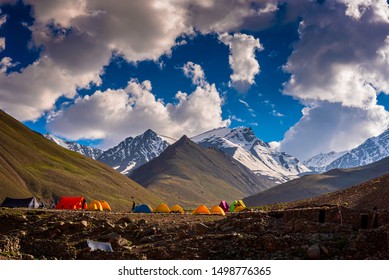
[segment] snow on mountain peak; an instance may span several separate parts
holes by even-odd
[[[115,166],[115,169],[124,174],[128,175],[136,168],[156,157],[169,146],[169,143],[152,130],[148,129],[142,134],[135,137],[129,137],[127,138],[116,146],[104,152],[98,159],[98,160],[111,166]]]
[[[311,171],[295,158],[285,153],[279,152],[271,148],[269,144],[256,137],[254,132],[251,128],[243,127],[231,128],[219,128],[201,134],[192,138],[193,141],[203,146],[215,148],[231,156],[249,168],[255,173],[265,176],[275,183],[281,183],[298,177],[298,174]]]
[[[103,153],[103,151],[97,148],[86,146],[75,142],[64,140],[51,134],[44,134],[43,136],[49,140],[69,150],[80,153],[81,154],[91,158],[96,159]]]

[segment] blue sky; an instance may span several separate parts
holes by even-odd
[[[353,1],[349,0],[313,1],[181,1],[133,1],[129,3],[113,2],[110,6],[103,1],[52,1],[50,5],[43,1],[8,1],[0,1],[0,108],[23,122],[32,129],[42,133],[49,132],[64,138],[107,148],[130,136],[137,135],[150,128],[162,134],[179,138],[183,133],[191,136],[221,126],[251,126],[258,137],[301,159],[323,152],[348,149],[385,130],[389,123],[389,87],[387,79],[389,72],[389,14],[387,1]]]

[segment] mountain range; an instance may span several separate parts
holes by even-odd
[[[389,173],[389,157],[383,159],[368,165],[346,169],[333,169],[322,174],[306,175],[300,178],[278,185],[272,188],[251,196],[244,198],[245,203],[250,206],[256,206],[283,202],[287,202],[305,199],[336,191],[342,190],[367,181],[372,179]]]
[[[161,201],[157,196],[125,176],[104,164],[77,153],[64,148],[50,141],[38,133],[31,130],[4,112],[0,110],[0,198],[1,202],[6,196],[16,198],[34,196],[41,200],[48,202],[58,199],[63,196],[84,196],[89,201],[95,199],[108,201],[113,209],[129,210],[133,200],[155,204]]]
[[[233,129],[229,128],[221,128],[212,130],[199,135],[192,138],[193,141],[205,147],[211,147],[219,150],[232,157],[248,168],[253,172],[261,177],[265,177],[275,185],[281,183],[297,178],[302,173],[310,172],[310,170],[296,158],[285,153],[277,151],[271,148],[269,144],[257,138],[251,128],[242,127],[238,127]]]
[[[102,153],[97,159],[109,165],[118,171],[125,175],[129,175],[135,169],[161,154],[170,144],[163,138],[150,129],[149,129],[142,134],[135,137],[136,138],[130,137],[127,138],[116,146]]]
[[[51,134],[44,134],[43,136],[49,140],[67,149],[72,151],[77,152],[90,158],[95,159],[99,158],[103,152],[102,150],[94,147],[90,147],[85,145],[82,145],[76,142],[64,140]]]
[[[233,158],[213,148],[205,148],[193,142],[184,135],[180,140],[171,145],[157,157],[134,170],[130,178],[152,191],[168,203],[172,204],[178,201],[186,207],[194,207],[200,204],[206,204],[210,205],[219,204],[220,200],[225,200],[229,201],[253,194],[266,189],[273,184],[265,178],[254,174],[249,169]]]
[[[350,150],[337,153],[333,152],[322,154],[315,156],[303,162],[305,165],[312,170],[318,172],[324,172],[332,169],[339,168],[349,168],[366,165],[372,163],[389,156],[389,128],[381,134],[375,137],[372,137],[363,142],[362,144]]]

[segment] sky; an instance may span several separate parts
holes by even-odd
[[[150,128],[162,135],[178,138],[185,134],[190,137],[215,128],[244,126],[251,127],[259,138],[271,143],[273,147],[304,160],[321,152],[340,151],[355,147],[368,138],[381,133],[389,127],[389,10],[387,0],[271,0],[267,1],[195,0],[106,1],[102,0],[0,0],[0,108],[34,130],[105,149],[115,145],[127,137],[138,135]]]

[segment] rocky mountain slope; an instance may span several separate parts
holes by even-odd
[[[220,200],[226,200],[228,201],[246,196],[268,188],[273,184],[266,179],[256,175],[237,161],[214,149],[205,148],[194,143],[184,135],[180,140],[170,146],[158,157],[145,164],[137,169],[129,177],[155,193],[165,201],[172,204],[180,203],[187,207],[195,207],[201,204],[219,204]]]
[[[2,111],[0,111],[0,202],[7,196],[17,198],[35,196],[47,203],[62,196],[84,195],[89,202],[93,199],[105,200],[115,209],[125,209],[131,206],[133,200],[155,203],[159,201],[157,197],[135,182],[104,164],[72,151],[67,150],[47,139],[40,134],[30,130],[25,126]]]
[[[373,179],[358,185],[339,191],[326,194],[290,204],[291,207],[301,207],[315,205],[339,205],[350,207],[364,209],[372,209],[375,207],[382,209],[388,208],[389,202],[389,173],[387,174]]]
[[[140,135],[134,138],[130,136],[116,146],[102,153],[98,160],[109,165],[118,171],[125,175],[129,175],[135,169],[161,154],[169,145],[169,144],[165,137],[160,136],[150,129]]]
[[[305,166],[306,166],[311,170],[318,173],[322,173],[326,171],[328,171],[328,167],[332,162],[341,157],[349,151],[336,152],[332,151],[332,152],[325,153],[321,153],[308,159],[303,162]]]
[[[254,173],[267,178],[275,184],[286,182],[292,179],[298,178],[299,174],[311,171],[297,159],[285,153],[276,151],[271,148],[269,144],[257,138],[251,128],[238,127],[233,129],[227,128],[221,128],[209,131],[192,138],[193,141],[205,147],[211,147],[219,150],[232,157],[250,169]]]
[[[360,145],[351,150],[339,153],[333,152],[328,153],[320,154],[311,158],[303,163],[312,170],[319,172],[324,172],[332,169],[339,168],[349,168],[366,165],[377,161],[381,159],[389,156],[389,128],[381,134],[375,137],[372,137],[368,139]]]
[[[64,140],[55,136],[51,134],[44,134],[43,136],[49,140],[69,150],[80,153],[81,154],[89,157],[93,159],[97,159],[103,152],[102,150],[97,148],[91,147],[84,145],[71,141]]]
[[[245,198],[244,201],[248,206],[256,206],[284,202],[289,202],[314,197],[323,194],[345,189],[361,183],[386,174],[389,173],[389,157],[365,166],[346,169],[333,169],[322,174],[308,175],[302,177],[276,186],[270,189]]]

